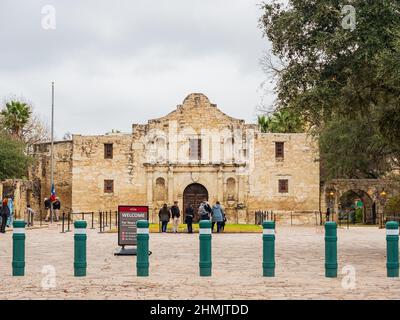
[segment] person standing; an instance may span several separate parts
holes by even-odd
[[[173,231],[174,233],[178,233],[178,230],[180,218],[180,210],[178,205],[178,201],[175,201],[173,206],[171,207],[171,211],[173,222]]]
[[[6,223],[7,225],[7,220],[10,216],[10,210],[8,206],[8,200],[6,199],[4,199],[2,203],[2,205],[0,213],[2,220],[0,228],[0,232],[3,233],[5,233]]]
[[[223,217],[223,221],[221,225],[221,230],[219,230],[223,232],[225,227],[225,225],[227,221],[226,215],[224,210],[222,208],[221,206]]]
[[[187,225],[187,229],[189,234],[193,233],[192,225],[194,216],[194,210],[192,205],[191,204],[186,208],[185,213],[185,222]]]
[[[170,211],[170,210],[167,205],[168,204],[164,204],[162,208],[160,209],[159,214],[159,220],[161,221],[162,225],[162,233],[166,233],[167,231],[167,226],[171,216]]]
[[[35,213],[31,207],[30,204],[27,204],[26,212],[27,218],[27,226],[30,227],[28,226],[33,226],[34,224],[34,215]]]
[[[44,207],[46,214],[45,220],[47,223],[50,219],[51,211],[51,203],[49,199],[48,198],[44,198]]]
[[[203,201],[200,205],[198,211],[198,215],[199,213],[200,220],[209,220],[209,214],[207,210],[206,209],[206,201]]]
[[[222,225],[224,219],[223,216],[224,216],[222,208],[220,204],[221,203],[217,201],[215,205],[213,206],[212,211],[212,231],[214,231],[214,225],[217,224],[217,233],[220,233]]]
[[[61,205],[60,201],[58,197],[56,197],[56,199],[53,204],[53,208],[55,215],[55,221],[59,221]]]
[[[9,227],[13,224],[14,208],[13,198],[9,198],[8,201],[7,205],[9,209],[10,213],[8,218],[7,221],[7,227]]]

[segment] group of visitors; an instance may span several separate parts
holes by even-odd
[[[12,217],[12,206],[10,205],[12,202],[12,199],[10,204],[9,198],[4,198],[2,201],[0,209],[0,214],[1,222],[0,229],[0,233],[5,233],[6,226],[9,227],[11,223]]]
[[[12,198],[4,198],[0,204],[0,233],[5,233],[6,227],[10,227],[12,223],[13,217],[13,212],[14,210]],[[51,214],[51,205],[53,205],[53,209],[54,213],[55,221],[59,221],[61,205],[61,202],[57,196],[53,202],[47,198],[44,199],[44,208],[46,212],[46,217],[45,221],[49,221]],[[25,221],[27,226],[29,227],[34,225],[34,218],[36,214],[32,208],[30,204],[27,204],[25,212]]]
[[[53,204],[54,221],[57,222],[59,221],[60,217],[61,201],[60,203],[59,197],[55,197],[54,201],[52,203],[51,199],[47,198],[44,199],[44,207],[46,214],[45,221],[47,222],[50,220],[51,216],[51,207]]]
[[[217,201],[215,205],[212,208],[207,201],[203,201],[197,210],[198,216],[201,220],[211,220],[212,224],[212,231],[214,232],[215,225],[217,225],[217,234],[224,230],[226,220],[227,222],[226,216],[220,202]],[[169,208],[167,204],[163,205],[159,212],[159,219],[161,223],[161,232],[166,234],[168,225],[172,217],[173,227],[173,233],[178,233],[178,229],[181,215],[177,200],[175,201],[173,206]],[[188,205],[185,210],[185,220],[184,222],[187,226],[187,233],[193,233],[193,224],[195,217],[195,209],[192,205]]]

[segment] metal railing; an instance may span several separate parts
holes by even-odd
[[[266,221],[275,221],[275,215],[273,211],[272,210],[270,211],[255,211],[255,224],[257,225],[261,225]]]

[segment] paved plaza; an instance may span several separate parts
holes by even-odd
[[[278,225],[276,239],[276,278],[262,278],[262,234],[217,234],[213,236],[213,276],[209,278],[201,278],[198,274],[198,234],[151,234],[150,249],[153,253],[150,258],[150,278],[136,278],[136,257],[117,257],[113,254],[117,247],[117,234],[101,234],[93,230],[88,230],[88,275],[84,278],[73,278],[73,233],[61,234],[59,229],[52,227],[27,231],[26,248],[26,277],[11,277],[12,244],[12,231],[0,236],[0,272],[3,276],[0,285],[0,299],[171,299],[175,300],[188,299],[391,299],[400,299],[400,279],[386,279],[386,249],[385,230],[374,227],[353,227],[349,230],[339,228],[338,237],[339,275],[337,279],[328,279],[324,277],[324,235],[322,227],[284,227]],[[340,274],[343,266],[354,266],[356,288],[350,289],[344,274]],[[54,266],[56,273],[56,287],[48,289],[46,285],[49,275],[41,272],[46,265]]]

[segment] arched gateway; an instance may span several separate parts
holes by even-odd
[[[198,213],[197,212],[201,202],[205,200],[208,201],[208,191],[203,185],[196,183],[187,186],[184,191],[183,196],[183,213],[187,207],[191,204],[193,206],[195,213],[195,217],[194,221],[197,222],[199,221]]]

